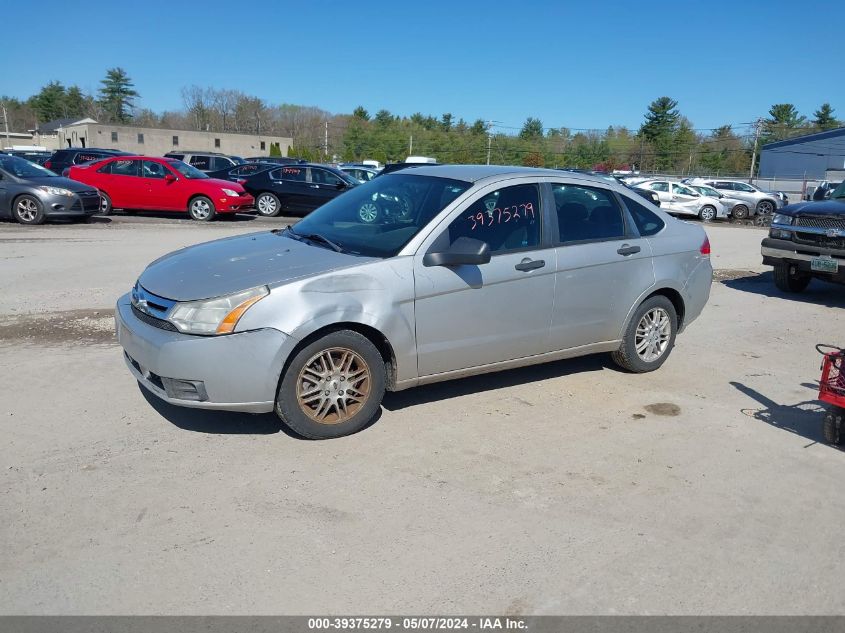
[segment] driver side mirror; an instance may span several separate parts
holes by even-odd
[[[341,190],[346,188],[347,187],[347,183],[340,181],[335,185],[336,189]]]
[[[428,267],[435,266],[445,266],[478,265],[487,264],[490,260],[490,249],[487,243],[473,238],[465,237],[460,237],[444,251],[427,253],[423,259],[423,265]]]
[[[173,174],[167,173],[164,177],[165,182],[169,184],[176,181],[177,179]]]

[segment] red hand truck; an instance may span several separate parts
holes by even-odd
[[[845,437],[845,350],[832,346],[820,344],[815,347],[823,356],[821,369],[822,373],[819,385],[819,399],[829,404],[823,423],[823,434],[826,442],[832,445],[839,445]]]

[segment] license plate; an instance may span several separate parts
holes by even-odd
[[[838,272],[838,262],[831,258],[821,257],[811,258],[811,270],[814,271],[834,273]]]

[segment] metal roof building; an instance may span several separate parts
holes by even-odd
[[[767,144],[762,147],[760,158],[759,178],[790,178],[827,179],[830,172],[840,172],[845,169],[845,127],[815,133]]]

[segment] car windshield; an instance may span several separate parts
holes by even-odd
[[[328,240],[347,253],[385,258],[394,256],[424,227],[450,203],[470,187],[470,183],[438,177],[397,174],[382,177],[354,187],[325,204],[294,225],[292,237],[313,235],[320,236],[321,244]]]
[[[234,164],[240,165],[245,164],[247,161],[243,158],[239,156],[235,156],[233,155],[229,157],[236,163]]]
[[[833,199],[845,199],[845,182],[842,182],[832,191],[830,197]]]
[[[0,155],[0,168],[19,178],[34,178],[57,177],[57,174],[42,166],[24,159],[18,157],[7,155]]]
[[[208,175],[192,166],[177,160],[169,161],[169,165],[179,173],[188,179],[205,179],[210,177]]]

